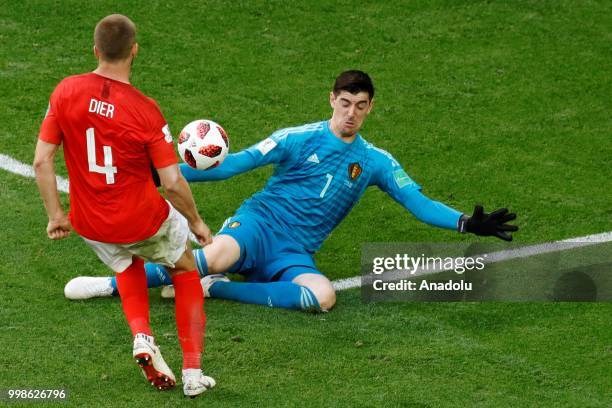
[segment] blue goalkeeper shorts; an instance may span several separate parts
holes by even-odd
[[[305,273],[322,274],[317,269],[311,254],[307,253],[302,247],[278,227],[273,227],[255,213],[241,212],[228,219],[217,235],[229,235],[237,241],[240,247],[240,259],[227,272],[232,273],[238,273],[244,275],[249,282],[292,281],[295,277]]]

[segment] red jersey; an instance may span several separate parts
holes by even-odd
[[[75,230],[81,235],[89,239],[109,243],[133,243],[153,236],[167,217],[169,210],[168,204],[155,188],[150,167],[161,168],[177,163],[170,132],[158,105],[131,85],[91,73],[67,77],[57,86],[50,98],[49,108],[40,130],[39,139],[49,143],[62,144],[70,182],[70,219]]]

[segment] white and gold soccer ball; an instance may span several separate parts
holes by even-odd
[[[211,120],[200,119],[191,122],[184,127],[179,136],[178,143],[179,154],[183,161],[193,168],[204,170],[215,168],[223,162],[229,150],[229,142],[226,131],[219,125]]]

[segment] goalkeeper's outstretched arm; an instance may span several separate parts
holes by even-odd
[[[424,195],[419,189],[411,189],[395,197],[400,203],[421,221],[438,227],[450,229],[455,229],[463,233],[467,232],[482,236],[493,236],[506,241],[512,241],[512,237],[511,232],[518,231],[518,226],[506,224],[516,218],[516,214],[508,212],[507,208],[502,208],[490,213],[485,213],[483,207],[479,205],[476,206],[473,215],[469,216],[439,202],[433,200]]]
[[[229,178],[269,164],[278,164],[288,159],[290,155],[290,142],[287,138],[275,133],[266,139],[248,148],[237,153],[229,154],[223,162],[215,168],[207,170],[200,170],[194,169],[184,163],[180,165],[181,172],[188,182],[224,180]]]
[[[493,236],[506,241],[512,241],[511,232],[518,231],[518,227],[506,223],[516,219],[516,215],[507,211],[506,207],[486,214],[482,206],[477,205],[471,217],[446,205],[431,199],[421,192],[421,187],[411,179],[393,158],[388,161],[383,161],[378,173],[373,178],[372,182],[388,194],[421,221],[437,227],[456,230],[462,233],[467,232],[482,236]]]
[[[188,182],[212,181],[219,180],[224,180],[239,174],[244,173],[258,167],[257,161],[252,153],[248,150],[244,150],[233,154],[229,154],[223,162],[215,168],[207,170],[201,170],[195,169],[184,163],[179,166],[182,174]]]

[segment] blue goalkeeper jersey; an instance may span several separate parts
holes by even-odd
[[[350,143],[345,143],[330,131],[328,120],[279,130],[263,141],[241,152],[229,155],[219,167],[204,171],[191,169],[186,165],[181,165],[181,170],[188,181],[203,181],[224,179],[267,164],[275,164],[274,173],[262,191],[255,194],[244,202],[238,210],[237,214],[247,213],[256,214],[269,224],[280,228],[302,246],[306,252],[313,253],[319,249],[325,239],[350,211],[363,195],[368,186],[377,186],[406,208],[422,221],[442,228],[455,229],[461,213],[421,194],[419,185],[412,180],[399,164],[389,153],[370,144],[359,135]]]
[[[352,143],[345,143],[330,132],[329,123],[325,121],[292,128],[282,129],[250,149],[259,158],[258,165],[276,163],[275,170],[264,189],[244,202],[237,212],[254,211],[272,223],[280,226],[309,252],[315,252],[331,232],[345,217],[370,185],[376,185],[394,197],[399,197],[403,189],[419,189],[418,185],[412,181],[395,160],[387,153],[374,147],[358,135]]]

